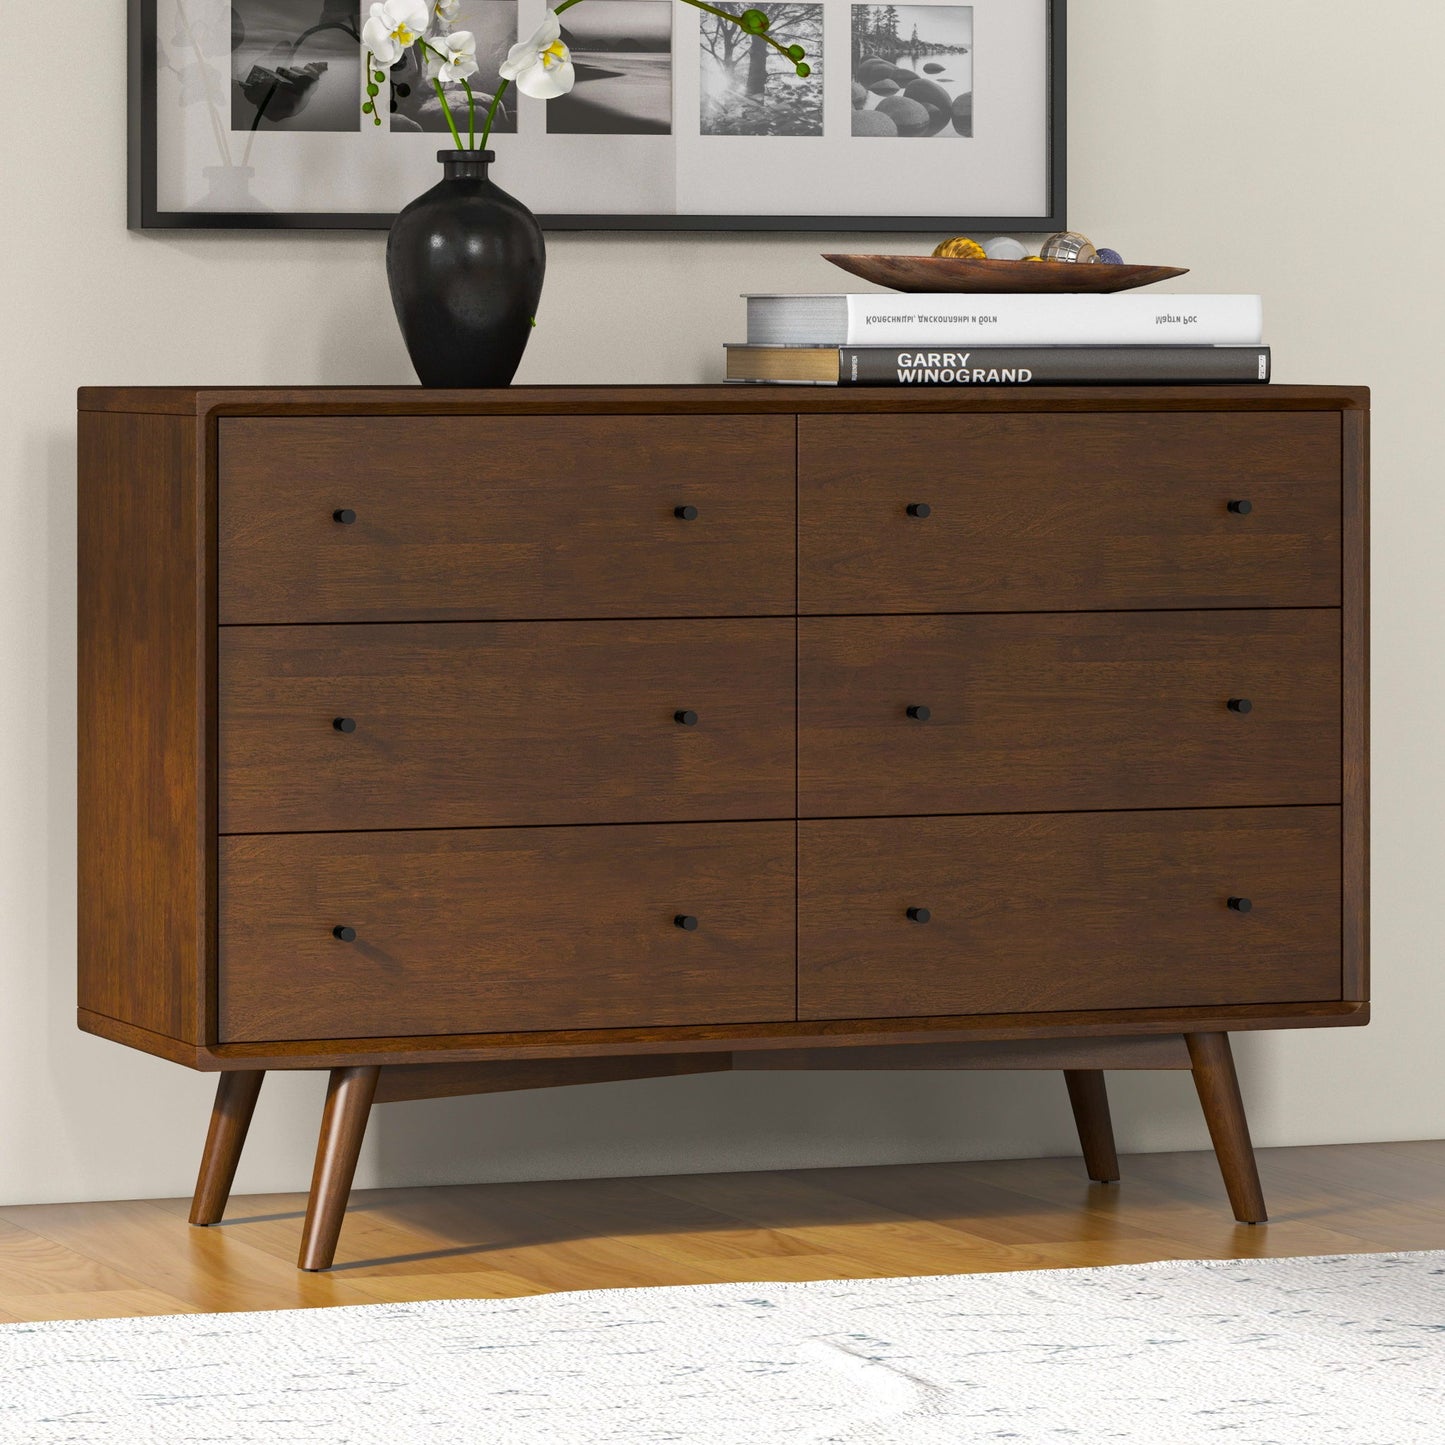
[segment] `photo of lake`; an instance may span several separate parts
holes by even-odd
[[[852,6],[852,63],[853,135],[865,137],[971,138],[973,134],[973,6],[876,5],[868,4]]]
[[[299,131],[357,131],[360,127],[361,52],[359,34],[359,7],[350,0],[235,0],[231,8],[232,47],[231,60],[232,86],[231,129],[235,131],[270,130]]]
[[[590,0],[563,13],[561,37],[571,52],[577,80],[572,92],[547,102],[547,131],[552,134],[672,134],[672,0]]]

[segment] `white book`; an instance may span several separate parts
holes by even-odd
[[[747,295],[747,338],[749,345],[909,346],[1172,345],[1259,345],[1263,340],[1261,296],[1255,295],[1192,295],[1137,293],[1109,294],[897,294]]]

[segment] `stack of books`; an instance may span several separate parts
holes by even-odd
[[[726,346],[728,381],[833,385],[946,385],[1229,384],[1270,380],[1270,350],[1262,344],[1262,305],[1260,296],[1133,294],[809,294],[747,296],[747,343]]]

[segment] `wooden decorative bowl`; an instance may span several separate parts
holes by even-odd
[[[1133,264],[1082,263],[1046,261],[1004,261],[893,255],[824,253],[824,259],[860,278],[902,292],[936,293],[953,292],[996,293],[1112,293],[1128,290],[1187,274],[1187,268]]]

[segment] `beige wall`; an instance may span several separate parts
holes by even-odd
[[[1071,36],[1071,215],[1078,226],[1135,259],[1189,263],[1191,288],[1263,291],[1278,381],[1367,383],[1375,387],[1375,1023],[1369,1028],[1244,1039],[1238,1047],[1258,1140],[1267,1144],[1445,1135],[1445,1050],[1441,1050],[1445,757],[1439,637],[1445,629],[1438,395],[1440,181],[1439,56],[1445,53],[1445,8],[1420,1],[1075,0]],[[35,68],[8,95],[0,163],[6,201],[0,406],[0,1202],[174,1194],[189,1190],[211,1088],[205,1079],[74,1031],[74,389],[79,384],[407,382],[411,378],[386,300],[380,236],[137,237],[124,230],[124,7],[92,0],[76,102],[46,107]],[[1051,1077],[712,1078],[605,1086],[592,1091],[388,1106],[374,1124],[363,1182],[558,1176],[1045,1153],[1072,1148],[1061,1082]],[[540,325],[522,381],[693,381],[717,377],[721,342],[739,336],[743,289],[827,289],[838,282],[815,253],[846,244],[826,237],[554,237]],[[258,1191],[305,1185],[320,1081],[293,1077],[268,1084],[239,1187]],[[1205,1139],[1184,1077],[1121,1078],[1115,1088],[1122,1145],[1136,1150],[1202,1146]]]

